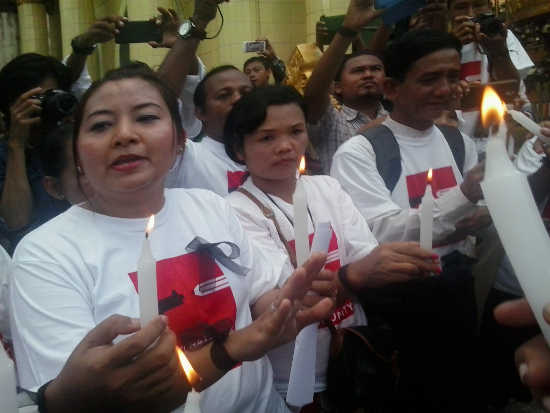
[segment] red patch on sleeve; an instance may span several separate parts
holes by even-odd
[[[236,303],[228,281],[217,263],[206,254],[202,253],[191,253],[157,262],[157,287],[159,303],[159,312],[167,315],[169,327],[176,333],[178,344],[185,350],[191,350],[201,346],[212,340],[216,336],[227,332],[235,328],[236,314]],[[129,274],[131,280],[138,292],[137,271]]]

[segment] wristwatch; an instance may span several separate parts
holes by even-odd
[[[86,56],[90,55],[96,50],[97,46],[98,45],[95,45],[87,47],[82,47],[78,46],[76,39],[77,38],[73,38],[71,42],[71,46],[74,54],[79,55]]]
[[[200,28],[190,19],[183,21],[178,30],[178,36],[183,39],[195,38],[201,40],[206,39],[206,31]]]

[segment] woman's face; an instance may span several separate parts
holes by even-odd
[[[301,157],[305,152],[308,141],[305,118],[302,109],[295,103],[279,105],[268,106],[265,122],[252,133],[245,136],[243,144],[243,152],[237,155],[245,162],[252,177],[268,180],[281,180],[295,177],[298,164]]]
[[[162,193],[164,178],[174,161],[176,150],[176,132],[168,107],[157,89],[144,80],[138,79],[125,79],[105,83],[90,97],[85,106],[77,144],[77,151],[83,175],[80,179],[89,185],[94,195],[106,200],[120,199],[121,196],[142,192],[147,195],[151,189]]]

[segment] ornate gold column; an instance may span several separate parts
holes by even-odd
[[[32,52],[45,55],[49,55],[48,32],[47,17],[45,7],[43,0],[17,0],[20,41],[20,53],[27,53]]]

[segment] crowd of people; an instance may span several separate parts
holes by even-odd
[[[496,19],[497,30],[488,31],[481,18],[492,18],[489,0],[435,0],[393,28],[382,23],[368,45],[357,39],[362,29],[384,13],[367,0],[350,0],[345,18],[311,74],[303,95],[285,83],[285,65],[266,38],[266,51],[245,61],[242,71],[232,64],[207,69],[196,53],[222,0],[195,0],[194,15],[186,21],[165,8],[152,18],[162,31],[162,40],[150,45],[169,49],[158,71],[138,61],[114,70],[93,83],[84,65],[99,43],[111,41],[128,20],[120,16],[101,19],[72,41],[73,54],[63,61],[31,53],[18,56],[0,70],[0,106],[6,130],[0,145],[0,332],[4,344],[15,359],[21,404],[35,404],[41,413],[134,411],[155,412],[183,411],[192,388],[200,392],[200,412],[500,412],[513,400],[537,400],[550,412],[550,353],[502,247],[493,267],[483,265],[486,244],[499,246],[481,188],[488,131],[479,124],[479,104],[468,106],[462,103],[485,83],[500,81],[514,89],[509,104],[530,114],[523,80],[533,64],[512,31]],[[313,402],[303,407],[286,404],[297,334],[310,324],[318,324]],[[541,135],[527,139],[514,156],[514,166],[527,176],[544,218],[550,188],[550,129],[541,127]],[[149,216],[155,215],[155,225],[148,238],[156,264],[159,316],[140,326],[138,262]],[[298,265],[293,198],[299,178],[307,197],[307,227],[310,243],[322,224],[330,223],[330,239],[327,253],[313,253],[303,265]],[[433,249],[420,248],[420,216],[429,170],[433,170]],[[183,351],[201,380],[192,382],[181,368],[176,347]],[[298,164],[305,156],[310,174],[299,177]],[[543,314],[550,325],[550,309]]]

